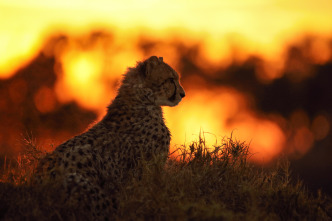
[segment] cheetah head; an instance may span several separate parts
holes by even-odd
[[[179,81],[179,76],[176,71],[167,64],[163,62],[163,58],[161,57],[152,56],[145,61],[145,86],[151,89],[153,93],[154,97],[154,103],[159,106],[175,106],[181,101],[184,96],[185,98],[185,92]]]
[[[176,106],[182,99],[185,95],[185,92],[179,81],[179,76],[176,71],[167,64],[163,62],[163,58],[159,57],[153,56],[142,62],[139,62],[135,68],[130,68],[126,75],[123,83],[129,86],[130,84],[132,88],[136,88],[136,91],[142,94],[144,94],[144,98],[150,102],[158,106]]]

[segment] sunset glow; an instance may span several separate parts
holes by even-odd
[[[303,34],[312,34],[320,37],[311,45],[307,55],[317,64],[322,64],[332,57],[328,39],[331,35],[332,19],[332,2],[327,0],[310,1],[262,0],[252,0],[222,1],[218,0],[200,1],[186,1],[172,0],[167,2],[144,0],[139,1],[129,0],[114,2],[105,0],[89,1],[73,1],[3,0],[0,4],[0,19],[7,22],[0,22],[0,79],[7,79],[13,76],[15,72],[29,63],[41,52],[55,58],[54,71],[57,77],[55,88],[44,87],[35,94],[34,101],[37,110],[42,113],[48,113],[56,107],[56,98],[62,103],[76,101],[81,107],[96,112],[100,119],[105,112],[105,108],[114,97],[121,78],[128,66],[134,66],[136,62],[154,54],[164,57],[164,60],[177,70],[181,69],[175,41],[183,43],[178,47],[197,46],[197,52],[192,53],[191,60],[209,76],[215,69],[226,67],[232,63],[242,63],[251,55],[260,55],[265,60],[255,73],[258,79],[267,84],[281,77],[284,67],[285,47],[289,42]],[[184,85],[187,95],[176,108],[164,108],[166,122],[172,133],[172,145],[180,145],[197,139],[200,132],[204,133],[207,143],[213,145],[224,136],[234,135],[237,139],[249,142],[254,161],[261,163],[269,162],[282,152],[286,144],[287,134],[276,121],[256,112],[251,106],[247,96],[234,89],[226,87],[211,87],[199,79],[188,78]],[[317,115],[311,123],[305,113],[299,111],[292,114],[290,121],[295,125],[294,138],[290,145],[292,150],[305,154],[310,148],[315,140],[320,140],[327,136],[331,126],[327,117],[323,114]],[[73,38],[60,43],[56,42],[53,49],[49,51],[43,47],[51,35],[65,34]],[[95,36],[90,39],[80,38],[95,30],[113,33],[108,36]],[[137,45],[144,44],[144,38],[157,43],[147,46],[149,54],[143,53]],[[13,88],[15,100],[22,99]]]
[[[102,105],[106,106],[102,99],[106,93],[105,85],[100,82],[102,73],[101,69],[102,65],[102,57],[98,53],[88,52],[73,52],[69,53],[63,56],[63,66],[64,72],[62,82],[58,84],[57,93],[62,101],[65,102],[69,99],[76,100],[83,107],[90,109],[95,109],[99,106]]]
[[[207,146],[211,147],[220,144],[222,140],[225,136],[229,137],[231,136],[235,139],[250,143],[250,151],[253,155],[251,159],[261,163],[268,162],[280,153],[285,142],[285,136],[280,128],[274,123],[270,121],[261,119],[249,113],[250,110],[243,96],[235,91],[225,88],[216,90],[201,90],[187,91],[188,99],[184,99],[182,103],[176,108],[165,108],[166,121],[173,135],[172,144],[175,145],[187,144],[193,141],[197,141],[200,134],[205,139]]]
[[[301,1],[274,1],[254,0],[250,1],[240,0],[230,2],[226,1],[212,0],[202,2],[194,1],[189,4],[185,1],[177,1],[173,0],[168,2],[143,0],[139,1],[128,0],[113,2],[102,0],[92,2],[75,0],[69,2],[64,0],[56,1],[45,1],[31,0],[27,1],[15,0],[5,0],[0,2],[0,17],[2,21],[0,25],[0,72],[2,77],[8,77],[19,67],[30,59],[40,47],[43,39],[53,32],[64,30],[78,34],[84,30],[102,27],[119,31],[123,35],[127,35],[144,30],[147,35],[160,36],[166,36],[172,34],[172,29],[181,30],[182,33],[186,33],[186,38],[199,38],[206,41],[206,58],[214,64],[227,60],[235,46],[242,49],[236,53],[261,53],[272,60],[278,59],[281,53],[280,46],[293,37],[293,33],[313,32],[324,35],[331,34],[329,29],[332,25],[332,17],[331,13],[332,3],[326,0],[320,0],[313,3],[309,0]],[[323,47],[321,42],[316,44],[318,48]],[[323,59],[327,55],[323,53],[319,59]]]

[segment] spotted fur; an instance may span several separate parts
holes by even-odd
[[[106,116],[86,132],[71,139],[58,146],[54,151],[41,160],[37,168],[32,182],[36,185],[59,184],[62,188],[65,202],[72,205],[81,204],[90,212],[95,219],[103,219],[109,216],[108,211],[112,211],[115,205],[111,201],[111,196],[133,176],[140,177],[140,159],[149,160],[155,155],[163,156],[166,161],[169,150],[170,138],[170,132],[164,122],[161,106],[176,106],[186,94],[180,84],[178,74],[160,58],[153,56],[143,62],[139,62],[135,68],[129,68],[123,79],[121,86],[116,97],[108,108]]]

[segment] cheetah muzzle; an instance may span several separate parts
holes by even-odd
[[[93,219],[103,219],[109,217],[112,205],[111,194],[116,192],[120,186],[125,184],[132,176],[139,176],[140,159],[149,160],[156,155],[161,155],[166,163],[170,142],[170,133],[164,121],[161,106],[176,106],[186,94],[180,84],[178,74],[160,58],[153,56],[142,62],[138,62],[136,67],[129,68],[123,79],[117,95],[108,108],[107,113],[101,121],[96,124],[86,132],[71,139],[58,146],[53,152],[48,154],[39,162],[32,180],[32,185],[41,185],[56,184],[60,186],[60,194],[64,195],[65,203],[78,204],[91,213]]]

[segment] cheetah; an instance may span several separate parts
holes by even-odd
[[[108,193],[115,193],[118,188],[139,172],[140,159],[151,160],[153,156],[158,155],[166,162],[171,138],[170,132],[164,121],[161,106],[176,106],[185,96],[185,92],[179,81],[179,76],[176,71],[163,61],[163,57],[152,56],[144,61],[137,63],[136,67],[129,68],[123,78],[116,97],[108,107],[107,113],[102,120],[97,123],[86,132],[72,138],[57,147],[53,152],[46,155],[39,163],[35,171],[32,183],[38,185],[58,183],[65,194],[66,203],[77,204],[83,203],[84,207],[96,220],[108,218],[110,207],[114,207],[112,200],[108,197]]]

